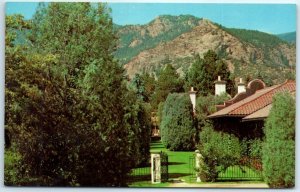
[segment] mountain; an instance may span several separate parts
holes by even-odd
[[[189,15],[175,16],[164,15],[157,18],[146,25],[127,25],[123,27],[119,26],[115,29],[118,31],[119,42],[119,46],[116,52],[116,56],[122,63],[126,63],[131,60],[134,56],[138,55],[141,51],[155,47],[162,42],[164,42],[172,40],[176,37],[191,30],[198,25],[199,19],[193,16]]]
[[[295,66],[296,60],[295,44],[291,44],[273,35],[257,31],[240,29],[235,29],[227,28],[206,19],[199,18],[189,15],[174,16],[164,15],[156,18],[148,24],[142,25],[130,25],[118,27],[117,33],[120,39],[118,48],[116,52],[116,56],[124,66],[131,78],[135,73],[148,72],[157,75],[165,64],[169,63],[173,65],[181,75],[185,74],[193,61],[196,54],[202,55],[210,49],[216,51],[220,57],[226,62],[230,70],[237,77],[246,77],[254,74],[259,71],[270,77],[275,82],[283,80],[284,76],[278,74],[288,71],[291,66]]]
[[[276,36],[285,41],[292,43],[296,43],[296,32],[292,32],[288,33],[285,33],[276,35]]]

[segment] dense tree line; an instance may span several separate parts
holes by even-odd
[[[13,183],[9,180],[5,180],[6,184],[22,185],[99,186],[126,186],[126,177],[132,168],[146,159],[149,155],[150,123],[149,111],[132,90],[128,89],[124,71],[112,55],[116,45],[116,38],[113,28],[109,10],[104,4],[99,3],[95,5],[88,3],[49,3],[47,6],[40,4],[32,21],[27,23],[21,16],[10,16],[6,18],[7,47],[6,52],[6,109],[5,126],[12,134],[12,140],[15,146],[14,150],[21,156],[18,170],[25,183]],[[24,28],[30,28],[31,32],[26,45],[18,45],[14,43],[16,36],[16,31]]]

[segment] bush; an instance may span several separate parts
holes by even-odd
[[[261,159],[262,155],[262,141],[259,139],[253,139],[255,140],[250,140],[250,157],[255,158]]]
[[[263,146],[262,161],[263,159],[263,168],[265,180],[269,185],[270,187],[274,188],[293,187],[295,184],[295,108],[295,99],[291,97],[291,95],[287,93],[281,93],[274,96],[273,101],[272,108],[266,122],[264,131],[265,135],[265,140]]]
[[[176,93],[172,94],[169,94],[163,108],[161,124],[160,123],[161,133],[161,138],[164,145],[171,150],[193,150],[195,147],[195,140],[194,142],[196,132],[193,119],[193,115],[192,106],[189,96],[186,94],[181,94]]]
[[[248,156],[252,158],[256,158],[261,159],[262,155],[262,140],[260,139],[255,139],[249,140],[246,138],[244,138],[241,143],[242,151],[242,155],[244,156]]]
[[[206,181],[214,181],[217,179],[219,172],[224,171],[229,167],[237,164],[240,159],[241,155],[241,147],[239,141],[235,136],[224,133],[214,131],[211,125],[209,124],[200,132],[200,141],[199,150],[203,157],[204,162],[200,169],[201,170],[200,175],[202,175]]]
[[[5,185],[10,185],[18,183],[18,182],[20,178],[19,176],[17,167],[20,160],[20,155],[16,154],[18,153],[13,152],[10,150],[5,150],[4,157],[4,181]]]

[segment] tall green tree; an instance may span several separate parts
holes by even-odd
[[[230,72],[226,64],[223,60],[219,59],[217,55],[214,51],[210,50],[204,54],[203,58],[202,59],[199,55],[195,56],[195,61],[192,65],[188,73],[187,80],[188,78],[188,83],[190,87],[194,87],[197,89],[198,93],[203,95],[214,94],[215,89],[214,84],[214,83],[217,79],[218,76],[221,76],[222,80],[226,81],[227,83],[227,91],[231,94],[232,91],[234,87],[233,77],[230,77]]]
[[[147,94],[148,100],[146,100],[146,102],[150,102],[153,96],[155,89],[156,84],[156,80],[155,80],[154,76],[153,76],[148,73],[143,73],[142,76],[143,81],[144,79],[145,91],[146,96]]]
[[[135,74],[135,75],[131,81],[131,85],[134,91],[138,96],[139,98],[145,102],[150,102],[151,99],[155,89],[155,78],[151,76],[147,73],[142,73],[144,74]]]
[[[195,147],[195,136],[196,130],[193,117],[193,112],[192,107],[189,96],[187,94],[177,93],[169,94],[164,104],[162,114],[162,118],[160,124],[161,134],[161,138],[164,145],[171,150],[193,150]]]
[[[19,89],[20,87],[18,83],[18,78],[15,77],[16,73],[21,67],[21,63],[25,60],[26,50],[28,50],[28,46],[17,44],[16,42],[18,34],[19,33],[24,31],[30,29],[30,23],[25,21],[22,15],[11,15],[5,17],[6,23],[5,34],[5,62],[6,60],[5,67],[5,100],[5,129],[6,147],[10,146],[11,140],[11,134],[10,134],[13,130],[13,123],[18,117],[14,114],[19,108],[18,104],[14,102],[19,95],[15,95],[15,91]]]
[[[113,60],[112,54],[116,47],[116,36],[112,27],[113,23],[109,13],[110,11],[106,6],[98,4],[95,9],[90,3],[52,3],[47,6],[41,2],[32,21],[32,28],[31,39],[34,45],[35,51],[56,54],[59,58],[60,64],[65,67],[65,71],[74,76],[82,75],[84,67],[88,64],[93,62],[98,59],[102,62],[106,62],[111,63]],[[70,78],[72,79],[66,79],[67,83],[76,84],[77,80]],[[116,70],[112,68],[111,70]]]
[[[161,102],[165,101],[169,93],[182,92],[184,91],[183,86],[183,82],[180,78],[175,69],[172,65],[168,64],[167,64],[163,71],[161,72],[156,84],[155,91],[154,96],[153,94],[152,105],[155,107],[153,108],[157,108],[158,104]]]
[[[20,168],[24,178],[35,179],[33,185],[86,186],[126,186],[126,178],[131,169],[148,155],[149,143],[140,144],[142,137],[146,142],[149,137],[149,118],[145,115],[146,109],[138,102],[135,94],[127,89],[123,68],[115,61],[113,55],[116,37],[114,33],[109,10],[106,5],[99,3],[92,5],[88,3],[50,3],[46,6],[40,5],[33,19],[30,40],[32,46],[20,57],[12,57],[8,49],[5,55],[15,59],[6,61],[8,73],[6,84],[8,100],[13,102],[9,105],[9,112],[6,117],[7,126],[14,127],[17,139],[16,144],[22,160]],[[18,70],[11,70],[13,66],[18,66]]]
[[[271,188],[277,188],[294,187],[295,183],[295,124],[296,112],[295,99],[288,93],[281,93],[274,96],[273,101],[272,108],[266,122],[264,131],[265,135],[265,142],[264,140],[262,155],[263,169],[265,180]]]

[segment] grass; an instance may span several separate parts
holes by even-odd
[[[169,183],[164,183],[152,184],[151,181],[138,181],[140,182],[135,182],[128,186],[131,187],[138,187],[136,188],[145,187],[143,188],[149,187],[154,188],[167,187],[171,184]]]
[[[129,187],[167,187],[177,180],[180,180],[186,183],[199,184],[199,185],[203,184],[196,183],[196,177],[191,173],[192,169],[189,161],[190,157],[192,157],[194,153],[193,151],[171,151],[165,148],[160,141],[153,141],[150,146],[150,153],[159,152],[163,152],[167,153],[169,162],[168,168],[169,176],[169,182],[165,183],[156,184],[152,184],[148,177],[151,177],[148,171],[148,176],[130,184]],[[221,177],[218,181],[229,183],[237,183],[236,181],[238,180],[238,183],[259,183],[259,179],[260,175],[253,170],[249,168],[243,167],[243,170],[237,166],[233,166],[228,168],[224,173],[220,173],[219,177]],[[251,178],[244,177],[250,174]],[[237,179],[233,180],[231,178],[236,177]],[[137,168],[136,171],[140,168]]]
[[[151,143],[150,149],[150,153],[163,151],[163,152],[167,153],[169,162],[169,167],[168,165],[169,173],[169,179],[173,180],[174,179],[179,179],[183,180],[188,181],[189,176],[191,175],[190,170],[189,163],[189,159],[192,155],[193,157],[194,152],[180,151],[170,151],[166,149],[160,141],[156,141]]]
[[[169,181],[176,179],[184,180],[185,182],[189,182],[189,176],[191,175],[189,165],[189,160],[190,156],[193,156],[194,152],[180,151],[170,151],[164,147],[162,143],[159,141],[155,141],[151,143],[150,147],[150,151],[151,153],[158,152],[162,152],[160,151],[167,153],[168,157],[168,163],[169,161],[168,167],[169,177]],[[139,181],[131,184],[130,187],[166,187],[171,183],[152,184],[151,181]]]

